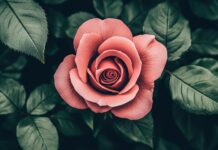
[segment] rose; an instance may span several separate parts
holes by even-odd
[[[111,111],[116,116],[122,118],[127,118],[133,120],[140,119],[150,112],[152,105],[152,99],[154,84],[155,80],[160,77],[166,62],[167,56],[166,48],[162,44],[155,40],[155,36],[146,34],[133,37],[131,32],[127,26],[121,21],[117,19],[107,19],[103,20],[95,18],[87,21],[79,27],[74,38],[74,48],[76,51],[76,55],[68,55],[59,66],[54,76],[55,87],[60,95],[66,103],[75,108],[82,109],[90,108],[93,112],[100,113]]]

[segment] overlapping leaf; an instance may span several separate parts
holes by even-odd
[[[55,103],[58,99],[59,98],[57,93],[53,86],[44,84],[38,87],[31,93],[27,101],[27,112],[34,115],[41,115],[46,113],[51,110],[55,107],[56,103]]]
[[[145,20],[143,28],[144,32],[150,34],[155,35],[157,40],[164,44],[167,48],[168,52],[168,61],[173,61],[179,59],[184,52],[188,50],[188,49],[191,45],[191,37],[190,30],[188,22],[183,16],[177,7],[172,4],[167,2],[164,2],[159,4],[151,10],[149,12]]]
[[[120,17],[130,28],[133,34],[137,34],[142,32],[142,28],[145,16],[146,16],[148,11],[141,3],[141,1],[137,0],[133,0],[126,4],[125,4],[122,12]]]
[[[94,15],[91,14],[86,12],[79,12],[74,14],[73,14],[68,17],[68,24],[66,30],[65,30],[68,37],[73,38],[74,38],[76,32],[80,25],[86,21],[90,19],[94,18]]]
[[[218,56],[218,32],[217,30],[209,29],[196,29],[192,34],[192,44],[190,50],[191,51],[201,55],[214,56]]]
[[[23,150],[57,150],[58,148],[58,134],[56,129],[52,122],[51,122],[49,118],[45,117],[29,117],[22,120],[21,120],[17,126],[16,133],[18,141]]]
[[[105,18],[114,18],[118,17],[121,13],[123,4],[122,0],[93,0],[93,4],[95,9],[99,15]]]
[[[18,82],[14,80],[1,77],[0,78],[0,114],[4,114],[13,113],[21,110],[25,103],[26,95],[24,87],[18,83]]]
[[[44,62],[44,54],[45,46],[47,39],[47,23],[44,11],[43,10],[38,4],[31,0],[1,0],[0,3],[0,18],[1,22],[0,33],[0,40],[4,43],[11,48],[24,53],[32,56],[38,59],[42,62]]]
[[[173,117],[177,126],[183,134],[184,136],[189,142],[193,149],[203,150],[207,149],[208,150],[213,150],[217,148],[218,144],[217,138],[218,130],[218,126],[216,117],[208,116],[195,115],[183,110],[178,106],[174,104],[173,107]]]
[[[142,119],[135,121],[126,120],[122,119],[116,119],[114,123],[116,129],[125,136],[133,141],[142,143],[147,145],[151,147],[153,147],[153,119],[151,115],[152,114],[149,114]]]
[[[203,59],[200,59],[196,61],[192,64],[187,66],[182,67],[178,69],[174,72],[170,74],[170,82],[169,84],[172,97],[172,99],[176,102],[183,108],[190,112],[198,114],[218,114],[218,94],[217,96],[218,90],[218,62],[215,60],[211,58],[207,58]]]
[[[205,19],[212,20],[217,20],[218,18],[218,5],[217,0],[207,0],[209,1],[203,0],[190,0],[188,1],[191,8],[194,14]]]

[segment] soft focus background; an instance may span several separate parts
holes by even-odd
[[[64,150],[118,150],[122,149],[131,150],[218,150],[218,145],[218,20],[218,0],[174,0],[170,1],[154,0],[34,0],[0,0],[0,128],[0,150],[53,150],[57,149]],[[143,119],[136,121],[115,118],[111,113],[95,114],[88,110],[81,111],[71,108],[61,100],[53,86],[53,75],[58,65],[67,54],[75,53],[73,49],[73,38],[76,30],[83,22],[94,17],[102,18],[118,18],[124,21],[130,28],[134,35],[146,33],[154,34],[158,41],[162,42],[168,49],[168,60],[166,68],[162,76],[156,83],[153,108],[151,113]]]

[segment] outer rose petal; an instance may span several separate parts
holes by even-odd
[[[86,102],[86,103],[90,109],[96,113],[103,113],[109,111],[111,108],[107,106],[98,106],[97,104],[87,101]]]
[[[114,108],[111,110],[114,115],[120,118],[124,118],[132,120],[137,120],[142,118],[151,111],[153,100],[152,102],[152,98],[153,90],[149,90],[142,87],[141,86],[138,93],[135,98],[135,99],[128,103],[122,106],[121,106]]]
[[[97,18],[95,18],[87,21],[82,24],[77,31],[75,36],[74,39],[74,49],[77,50],[79,43],[80,39],[82,38],[83,34],[90,33],[96,33],[100,35],[101,35],[102,40],[105,40],[110,37],[115,36],[120,36],[125,37],[132,40],[132,34],[128,27],[120,20],[111,18],[102,20]]]
[[[113,49],[121,51],[127,55],[128,56],[129,56],[133,63],[133,66],[134,70],[129,82],[128,83],[120,92],[120,94],[124,93],[131,89],[136,83],[136,81],[137,81],[141,71],[142,63],[139,56],[138,52],[133,42],[127,38],[116,36],[113,37],[109,38],[101,44],[99,48],[98,47],[98,51],[101,55],[101,53],[105,52],[110,49]],[[128,69],[128,66],[127,67]]]
[[[154,82],[157,78],[159,78],[163,70],[167,60],[167,51],[165,47],[160,43],[153,38],[156,38],[152,35],[148,35],[147,34],[143,35],[135,36],[133,39],[142,61],[142,71],[141,76],[144,82],[150,83]]]
[[[70,78],[74,88],[80,96],[81,96],[86,100],[97,104],[100,106],[107,106],[114,107],[122,105],[129,102],[129,101],[133,100],[138,92],[139,88],[137,84],[131,89],[127,92],[123,94],[113,95],[103,94],[99,92],[94,89],[89,85],[88,84],[81,81],[78,75],[77,70],[76,68],[70,71]]]
[[[76,66],[75,65],[74,61],[75,57],[74,55],[69,55],[67,56],[66,56],[62,63],[59,66],[56,72],[55,71],[54,79],[54,83],[57,90],[60,95],[64,101],[74,108],[83,109],[87,108],[87,107],[84,101],[76,92],[73,88],[70,81],[69,71]]]
[[[75,61],[77,68],[79,68],[78,71],[78,73],[80,77],[83,82],[87,82],[87,68],[90,60],[95,54],[99,45],[100,45],[101,41],[101,39],[99,35],[94,33],[89,33],[91,34],[84,34],[80,41],[78,49],[76,54]]]

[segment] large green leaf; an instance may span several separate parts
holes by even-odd
[[[70,116],[70,114],[65,111],[60,111],[55,114],[51,116],[51,118],[54,122],[56,126],[60,132],[67,136],[79,136],[84,134],[84,130],[83,130],[80,125],[79,127],[78,121],[74,118]]]
[[[25,104],[26,96],[25,90],[23,86],[18,83],[17,81],[11,79],[3,78],[5,77],[0,77],[0,114],[6,114],[16,112],[16,111],[20,111],[24,105]]]
[[[31,93],[27,101],[27,112],[34,115],[41,115],[46,113],[54,108],[56,104],[55,102],[57,101],[59,97],[55,89],[52,85],[46,85],[46,84],[38,87]]]
[[[169,84],[172,97],[173,100],[177,103],[183,108],[190,112],[198,114],[218,114],[218,61],[211,58],[207,58],[203,59],[200,59],[196,61],[192,64],[187,66],[182,67],[178,69],[172,73],[170,73],[170,79]]]
[[[76,32],[80,25],[86,21],[95,17],[95,16],[89,13],[85,12],[80,12],[73,14],[68,17],[68,23],[67,27],[65,31],[68,37],[73,38],[74,38]]]
[[[105,18],[114,18],[118,17],[121,13],[123,5],[123,4],[122,0],[93,0],[93,4],[95,9],[99,15]]]
[[[20,145],[23,149],[24,150],[57,150],[58,148],[58,134],[56,129],[52,122],[51,122],[49,118],[45,117],[29,117],[22,120],[18,123],[16,131],[17,139]]]
[[[167,2],[164,2],[159,4],[151,10],[149,12],[145,20],[143,28],[144,32],[150,34],[155,35],[157,40],[164,44],[167,48],[168,52],[168,61],[173,61],[179,59],[184,52],[188,50],[191,45],[191,37],[190,30],[188,22],[182,15],[177,7]]]
[[[191,51],[202,55],[217,56],[218,56],[218,32],[217,30],[209,29],[196,29],[192,34],[192,44],[190,50]]]
[[[217,20],[218,18],[218,4],[217,0],[190,0],[188,1],[191,8],[194,14],[205,19],[213,20]]]
[[[142,5],[140,0],[133,0],[128,3],[126,3],[120,17],[130,28],[133,34],[137,34],[142,32],[142,28],[145,16],[147,15],[147,9]]]
[[[152,114],[150,114],[145,117],[139,120],[133,121],[128,120],[124,119],[116,119],[114,123],[115,128],[122,134],[128,138],[133,141],[142,143],[147,145],[151,147],[153,147],[153,119],[151,115]]]
[[[1,22],[0,33],[0,40],[11,48],[32,56],[38,59],[42,62],[44,62],[44,54],[45,46],[47,39],[47,23],[44,11],[43,10],[38,4],[31,0],[1,0],[0,3],[0,18]]]
[[[218,133],[218,129],[217,118],[212,116],[207,116],[195,115],[187,112],[180,108],[178,105],[174,104],[173,105],[173,113],[172,111],[173,117],[177,126],[180,130],[184,136],[190,144],[193,149],[200,150],[213,150],[217,149],[218,143],[217,139]]]

